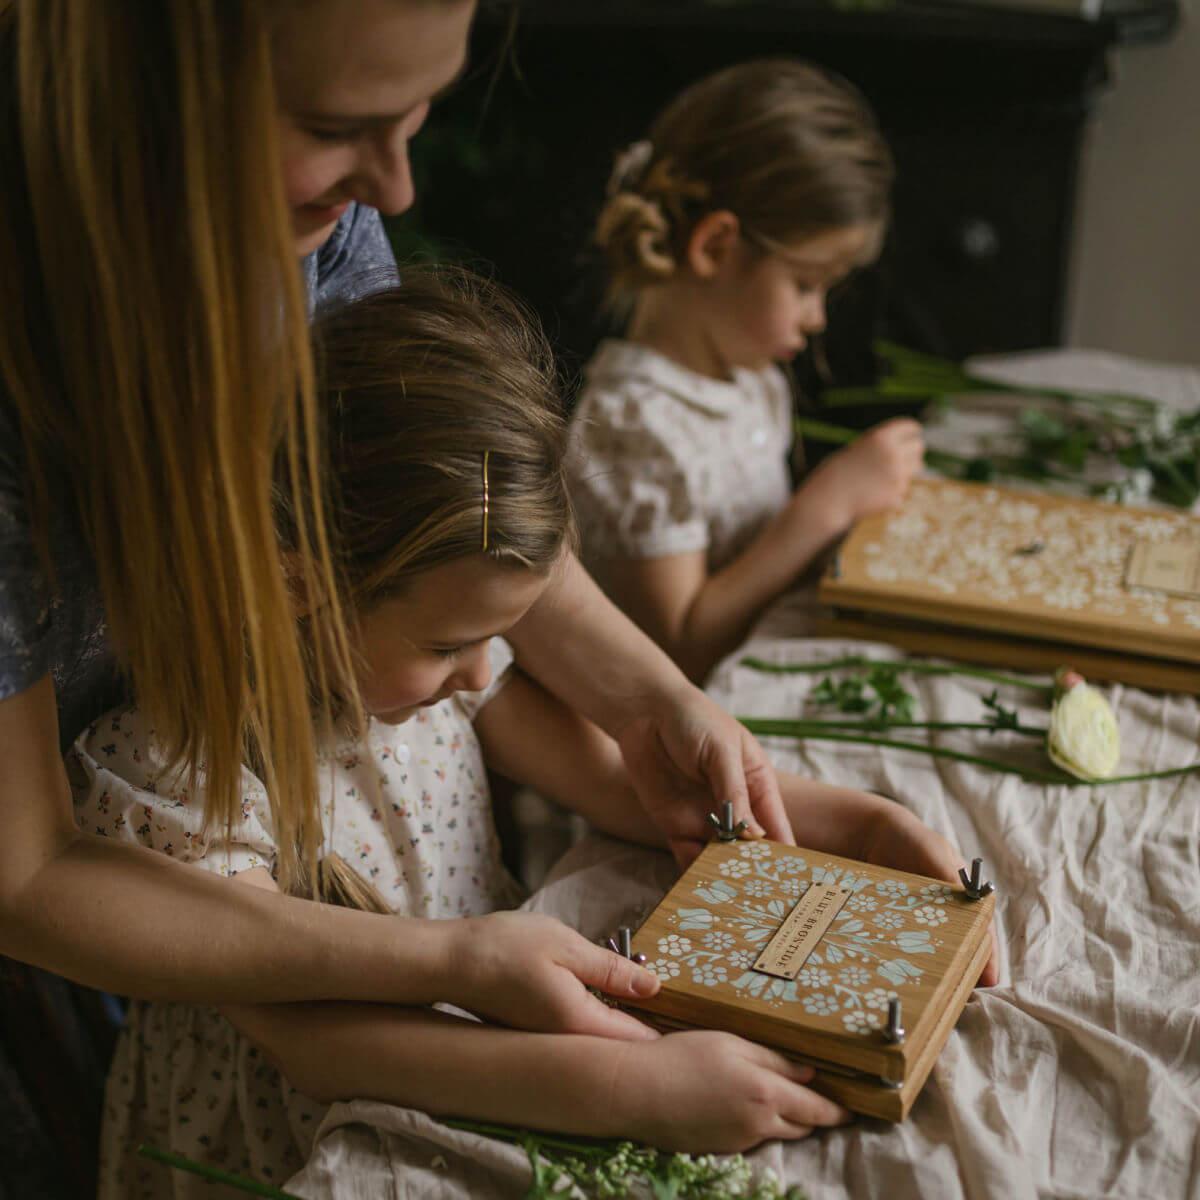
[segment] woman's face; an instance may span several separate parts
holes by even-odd
[[[463,68],[475,0],[313,0],[289,5],[275,32],[273,51],[281,124],[284,183],[299,255],[311,253],[326,240],[351,201],[359,201],[392,216],[407,210],[414,197],[407,145],[424,120],[432,100],[455,80]]]

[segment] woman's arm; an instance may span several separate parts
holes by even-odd
[[[605,597],[572,555],[566,555],[554,583],[508,637],[515,647],[520,664],[543,686],[598,724],[617,741],[640,801],[681,862],[695,857],[707,839],[706,813],[731,800],[738,815],[776,840],[791,841],[774,777],[758,743],[734,720],[687,680],[669,658]]]
[[[139,997],[209,1003],[337,998],[422,1004],[444,999],[514,1025],[625,1036],[641,1035],[630,1019],[606,1007],[586,991],[585,983],[620,996],[650,993],[657,982],[555,921],[526,928],[527,918],[512,913],[480,930],[477,923],[406,920],[339,909],[243,887],[152,851],[82,834],[75,826],[69,785],[59,750],[53,685],[48,676],[23,692],[0,702],[0,745],[5,749],[0,801],[0,951],[89,985]]]

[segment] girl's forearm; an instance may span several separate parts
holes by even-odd
[[[505,636],[515,648],[520,666],[543,686],[613,736],[650,705],[690,685],[670,658],[606,597],[573,554],[566,555],[553,582],[525,618]]]
[[[599,1038],[562,1034],[534,1034],[491,1026],[428,1009],[398,1009],[367,1005],[330,1003],[226,1008],[223,1014],[274,1060],[291,1084],[320,1101],[367,1099],[416,1108],[436,1116],[453,1116],[523,1127],[605,1137],[626,1134],[629,1115],[615,1093],[627,1045]]]
[[[826,784],[784,772],[778,772],[777,776],[786,811],[798,844],[811,849],[850,858],[859,857],[865,838],[872,835],[878,823],[892,817],[906,819],[910,815],[893,802],[879,796],[853,789]]]
[[[836,538],[841,531],[823,519],[821,513],[798,507],[796,499],[772,519],[737,559],[709,577],[694,598],[675,637],[672,652],[690,678],[702,681],[720,660],[743,644],[759,617]]]
[[[16,893],[5,895],[0,921],[0,952],[94,987],[143,998],[205,1003],[281,1001],[330,997],[429,1004],[448,995],[449,922],[407,920],[355,912],[237,885],[153,851],[71,832],[63,837]]]
[[[475,723],[489,768],[518,783],[529,786],[586,819],[594,828],[619,838],[660,847],[666,843],[636,796],[619,748],[613,740],[534,681],[518,673],[480,712]],[[530,728],[540,731],[536,740],[527,736]]]

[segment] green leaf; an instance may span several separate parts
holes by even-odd
[[[989,714],[984,718],[987,724],[997,730],[1017,730],[1020,726],[1018,715],[1014,709],[1008,708],[1000,703],[997,690],[993,689],[989,695],[983,698],[983,703]]]

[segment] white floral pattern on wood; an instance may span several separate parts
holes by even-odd
[[[901,995],[925,975],[920,956],[933,954],[943,943],[935,931],[946,920],[944,906],[953,889],[935,883],[915,890],[900,879],[873,880],[828,862],[811,862],[787,848],[764,842],[743,843],[736,858],[728,858],[719,869],[727,877],[691,890],[704,907],[680,906],[667,920],[678,932],[657,940],[658,958],[647,965],[663,981],[684,975],[715,993],[750,995],[774,1008],[796,1005],[813,1024],[869,1038],[882,1026],[889,998]],[[805,891],[814,883],[834,885],[854,893],[809,957],[793,982],[750,969],[758,954]],[[746,866],[732,879],[724,868],[731,865]]]
[[[1189,514],[1151,511],[1050,496],[1030,495],[989,486],[918,480],[901,511],[865,521],[843,546],[839,578],[827,581],[822,592],[833,603],[866,606],[882,611],[909,612],[917,602],[928,608],[926,616],[975,625],[981,613],[995,613],[997,630],[1013,620],[1046,621],[1065,627],[1110,631],[1112,636],[1180,640],[1200,652],[1200,601],[1126,584],[1129,558],[1136,543],[1200,539],[1200,519]],[[960,619],[969,610],[973,620]]]

